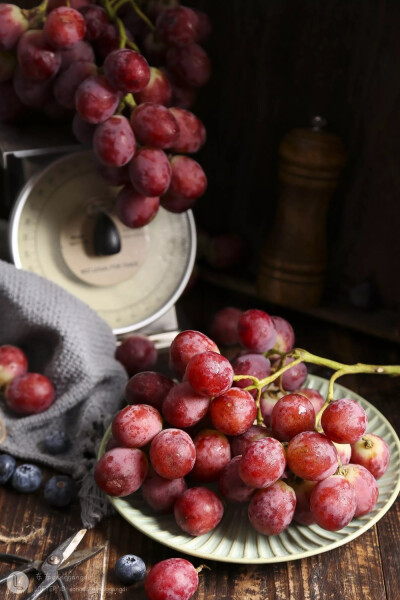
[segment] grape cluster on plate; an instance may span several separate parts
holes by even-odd
[[[375,506],[379,493],[376,481],[387,469],[390,458],[388,445],[381,437],[366,433],[368,417],[362,406],[351,398],[325,400],[317,390],[302,388],[308,375],[305,364],[289,356],[294,344],[294,331],[287,321],[255,309],[244,311],[227,307],[215,315],[211,330],[214,340],[200,332],[189,330],[179,333],[171,344],[169,355],[171,368],[179,381],[153,371],[138,372],[128,382],[126,389],[127,405],[114,417],[106,451],[97,464],[95,474],[96,484],[110,496],[126,496],[141,488],[144,499],[157,514],[173,511],[177,523],[184,531],[194,536],[201,535],[216,527],[224,515],[224,502],[247,502],[249,520],[256,530],[265,535],[280,534],[293,520],[306,525],[316,523],[327,530],[337,530],[346,526],[352,518],[366,514]],[[216,341],[225,346],[240,343],[243,348],[231,362],[220,353]]]
[[[200,164],[188,155],[197,152],[206,141],[205,125],[190,111],[196,96],[196,89],[204,85],[209,78],[211,68],[208,56],[199,43],[207,39],[211,28],[207,14],[180,5],[175,1],[149,0],[138,5],[135,0],[53,0],[43,0],[42,4],[30,10],[24,10],[12,4],[0,4],[0,121],[11,122],[25,116],[29,109],[39,109],[51,118],[70,118],[75,136],[83,144],[92,145],[101,173],[110,186],[123,186],[117,195],[116,210],[119,218],[125,225],[135,228],[145,226],[154,218],[161,204],[168,211],[179,213],[189,209],[205,191],[207,184],[206,176]]]

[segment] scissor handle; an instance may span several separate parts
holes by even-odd
[[[63,580],[59,577],[57,580],[57,582],[64,600],[70,600],[70,597],[68,592],[66,588]]]
[[[0,553],[0,562],[13,563],[28,563],[32,562],[30,558],[24,557],[21,556],[8,553]]]

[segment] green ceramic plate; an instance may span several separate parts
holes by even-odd
[[[322,553],[343,545],[361,535],[381,519],[395,501],[400,489],[400,443],[397,434],[384,416],[371,404],[356,394],[341,386],[335,385],[335,396],[357,399],[367,412],[369,420],[368,430],[384,438],[389,445],[391,453],[391,461],[387,472],[378,482],[380,493],[378,502],[373,511],[362,517],[354,520],[345,528],[336,532],[327,531],[316,525],[304,526],[293,523],[282,534],[269,537],[256,532],[249,522],[247,516],[247,506],[230,506],[226,509],[223,519],[216,529],[199,537],[191,537],[178,528],[172,515],[157,516],[149,509],[143,500],[139,491],[131,496],[123,498],[108,497],[111,503],[124,519],[149,537],[176,550],[204,559],[234,563],[261,564],[294,560]],[[309,375],[306,386],[315,388],[326,396],[328,381],[313,375]],[[101,444],[99,456],[103,454],[110,433],[108,430]]]

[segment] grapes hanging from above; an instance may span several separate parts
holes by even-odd
[[[155,217],[160,206],[175,214],[191,209],[207,188],[207,178],[199,163],[184,155],[196,153],[205,143],[206,131],[202,121],[189,110],[197,96],[195,90],[207,82],[211,71],[209,57],[199,44],[208,39],[212,24],[205,13],[174,3],[170,4],[155,0],[146,0],[139,5],[130,0],[43,0],[39,5],[31,9],[22,9],[12,4],[1,4],[0,9],[0,84],[4,101],[0,110],[0,122],[12,122],[29,117],[32,110],[39,110],[49,118],[70,119],[73,133],[80,143],[92,146],[100,165],[98,171],[109,186],[125,186],[118,195],[116,210],[119,217],[127,227],[144,227]]]

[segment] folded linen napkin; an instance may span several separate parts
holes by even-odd
[[[114,358],[116,341],[111,329],[91,308],[55,284],[39,276],[16,268],[0,259],[0,345],[11,344],[19,346],[28,354],[29,371],[43,373],[53,382],[57,398],[47,411],[40,414],[22,417],[14,414],[6,405],[4,399],[0,399],[0,407],[6,430],[6,437],[0,445],[0,452],[6,452],[21,459],[49,466],[59,471],[71,474],[78,483],[82,520],[84,527],[93,527],[108,511],[107,500],[94,483],[93,472],[98,445],[114,413],[120,408],[127,377],[124,369]],[[73,443],[66,453],[52,456],[44,451],[43,442],[46,434],[53,429],[61,429],[67,432]]]

